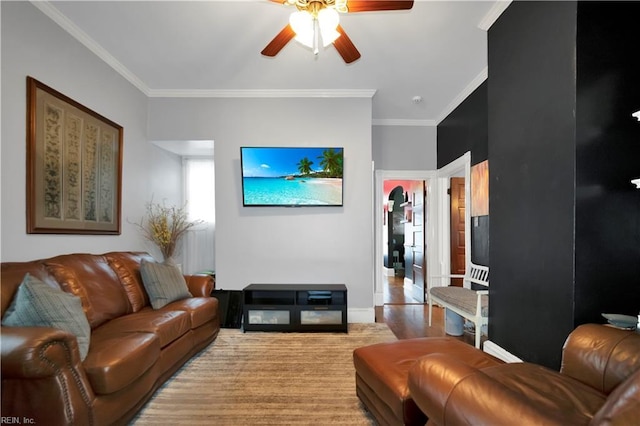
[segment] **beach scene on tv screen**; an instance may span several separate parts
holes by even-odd
[[[242,169],[244,205],[268,206],[273,205],[278,206],[315,205],[342,206],[343,170],[343,148],[265,147],[242,147]]]

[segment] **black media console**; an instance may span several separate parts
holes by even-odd
[[[251,284],[243,290],[244,301],[243,306],[243,331],[321,331],[348,332],[347,313],[347,290],[344,284]]]

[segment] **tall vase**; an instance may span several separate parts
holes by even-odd
[[[176,262],[174,258],[171,256],[167,257],[166,256],[162,263],[168,265],[177,267],[181,274],[182,272],[182,264]]]

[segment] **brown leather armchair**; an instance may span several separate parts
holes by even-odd
[[[459,358],[450,356],[445,352],[429,354],[417,360],[409,370],[408,387],[413,400],[428,418],[428,425],[636,425],[640,423],[640,334],[603,325],[588,324],[577,327],[569,336],[564,344],[561,370],[556,371],[530,363],[510,363],[484,367],[473,366]]]

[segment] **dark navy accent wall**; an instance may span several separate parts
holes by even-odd
[[[486,80],[437,126],[437,165],[439,169],[457,159],[467,152],[471,150],[471,164],[474,165],[487,159],[487,85]]]
[[[640,123],[631,119],[630,114],[640,108],[637,38],[633,34],[639,12],[636,2],[516,2],[511,4],[489,31],[488,146],[490,167],[491,267],[491,293],[489,332],[491,340],[523,359],[556,368],[560,365],[562,344],[571,330],[583,322],[602,322],[601,312],[637,314],[640,307],[640,190],[634,190],[629,181],[640,173]]]
[[[640,2],[623,2],[613,7],[603,7],[600,3],[584,2],[578,6],[576,137],[577,190],[576,195],[576,277],[575,324],[601,321],[600,312],[620,313],[636,316],[640,308],[640,190],[633,187],[629,180],[640,177],[640,123],[630,113],[640,110],[640,47],[637,27],[640,20]]]
[[[471,164],[475,165],[487,159],[487,85],[486,80],[439,124],[437,130],[437,166],[441,168],[455,160],[467,152],[471,150]],[[489,266],[489,216],[483,216],[473,220],[471,228],[471,244],[472,248],[471,259],[475,263]],[[489,167],[491,174],[491,163]]]
[[[474,219],[472,226],[473,260],[491,266],[490,339],[519,357],[554,368],[560,365],[562,345],[569,332],[579,324],[590,322],[603,323],[602,312],[637,315],[640,308],[640,194],[629,181],[640,176],[640,123],[630,115],[640,109],[640,57],[638,53],[636,28],[640,10],[639,2],[542,2],[514,1],[489,30],[489,78],[438,126],[438,169],[471,150],[473,165],[489,158],[490,180],[490,215]]]
[[[490,225],[489,215],[481,216],[472,218],[471,229],[472,260],[474,263],[482,265],[490,266],[489,258],[489,243],[490,239],[489,230],[490,230],[489,223]]]
[[[575,64],[576,2],[513,2],[489,30],[489,126],[491,246],[491,295],[489,318],[489,336],[492,341],[525,360],[555,366],[559,363],[563,341],[573,328],[575,147]]]

